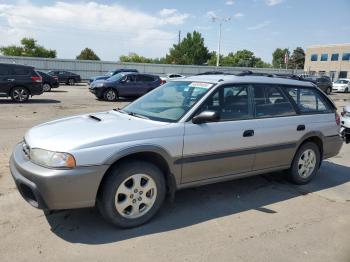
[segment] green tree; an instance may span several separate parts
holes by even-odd
[[[32,38],[23,38],[21,41],[21,45],[19,46],[13,45],[0,47],[0,51],[3,55],[12,56],[18,56],[35,57],[56,58],[56,52],[55,50],[47,49],[42,46],[37,44],[37,41]]]
[[[166,55],[166,59],[167,63],[174,64],[197,65],[201,65],[207,62],[210,57],[209,52],[207,48],[204,44],[204,39],[199,32],[195,31],[192,33],[187,33],[186,37],[178,44],[174,44],[170,49],[168,54]]]
[[[209,66],[216,66],[217,56],[217,52],[213,51],[209,53],[210,58],[209,59],[207,62]],[[222,61],[224,58],[224,57],[221,53],[220,56],[220,65],[222,65]]]
[[[284,59],[286,51],[287,52],[289,57],[290,53],[289,50],[287,48],[281,49],[282,48],[278,48],[273,52],[272,56],[273,56],[272,64],[274,68],[285,68],[285,64]]]
[[[130,53],[127,55],[121,55],[119,58],[120,62],[126,62],[143,63],[151,63],[152,61],[152,59],[141,56],[135,53]]]
[[[270,65],[269,64],[264,62],[261,58],[255,56],[253,52],[245,49],[241,50],[239,50],[235,53],[231,52],[226,56],[220,56],[220,66],[242,67],[260,67],[258,68],[266,67],[270,67]],[[209,61],[210,66],[211,65],[216,65],[216,52],[212,52],[211,54],[214,54]]]
[[[304,50],[300,47],[297,47],[297,48],[293,50],[290,60],[290,68],[297,69],[304,69],[305,58],[305,54]]]
[[[78,60],[100,60],[100,59],[95,53],[92,49],[88,48],[84,48],[76,58]]]

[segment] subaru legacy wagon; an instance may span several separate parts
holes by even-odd
[[[15,146],[10,162],[10,169],[17,186],[24,199],[37,208],[48,210],[70,209],[97,206],[103,217],[114,225],[126,228],[140,225],[151,219],[160,208],[167,194],[173,195],[176,190],[271,172],[285,170],[291,180],[297,184],[305,184],[316,176],[322,160],[337,155],[343,143],[339,134],[339,116],[332,101],[311,82],[262,76],[202,75],[172,81],[157,88],[123,108],[104,112],[85,114],[52,121],[32,128],[24,135],[24,140]]]

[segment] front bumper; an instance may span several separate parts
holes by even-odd
[[[17,187],[23,198],[34,207],[41,209],[47,209],[51,210],[89,207],[94,206],[99,186],[102,179],[109,166],[105,165],[98,166],[80,167],[72,169],[51,169],[40,166],[33,163],[27,158],[22,149],[22,143],[16,145],[10,160],[10,170]]]
[[[103,94],[103,88],[89,88],[89,91],[95,95],[96,97],[101,98]]]

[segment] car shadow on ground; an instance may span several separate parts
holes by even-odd
[[[69,92],[67,90],[63,90],[51,89],[52,90],[47,93],[64,93]]]
[[[61,101],[53,99],[45,99],[35,98],[31,98],[27,101],[22,103],[15,102],[9,99],[7,100],[0,100],[0,104],[14,104],[18,105],[33,104],[54,104],[61,103]]]
[[[350,167],[340,165],[325,161],[317,177],[308,185],[299,186],[289,183],[285,178],[283,173],[276,173],[253,177],[184,190],[177,192],[174,202],[166,201],[159,213],[148,223],[139,227],[131,229],[120,229],[112,226],[104,221],[96,209],[67,210],[47,215],[46,218],[51,227],[52,232],[66,241],[73,243],[81,243],[95,245],[116,242],[151,234],[170,231],[190,226],[210,220],[239,213],[250,210],[255,210],[272,215],[278,211],[264,207],[272,204],[316,192],[322,190],[332,188],[350,182]]]

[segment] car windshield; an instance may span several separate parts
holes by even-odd
[[[114,71],[110,71],[106,73],[105,76],[111,77],[112,75],[113,77]]]
[[[175,82],[170,82],[159,87],[122,109],[123,111],[129,114],[142,116],[154,120],[166,122],[177,122],[183,115],[187,113],[189,109],[203,97],[214,84],[201,82],[181,81],[173,81]]]
[[[108,81],[116,81],[122,78],[125,74],[121,73],[119,73],[117,74],[112,76],[108,78]]]
[[[340,79],[338,80],[334,83],[341,84],[346,84],[350,81],[346,80],[342,80]]]

